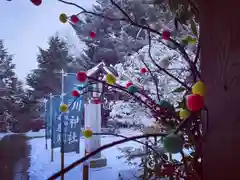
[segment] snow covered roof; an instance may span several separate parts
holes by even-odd
[[[87,71],[87,76],[91,76],[96,75],[94,74],[101,72],[99,73],[109,74],[113,74],[114,76],[118,76],[117,72],[116,71],[113,67],[111,67],[105,66],[107,65],[103,62],[101,62],[95,66]]]

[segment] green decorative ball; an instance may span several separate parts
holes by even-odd
[[[132,85],[128,87],[128,91],[131,93],[135,93],[138,92],[138,87],[134,85]]]
[[[83,136],[86,138],[91,138],[93,135],[93,131],[89,129],[85,129],[87,130],[83,131]]]
[[[160,106],[167,109],[171,109],[174,107],[167,101],[163,100],[162,99],[159,103]]]
[[[93,85],[90,84],[87,86],[88,90],[89,91],[93,91]]]
[[[164,148],[166,152],[174,154],[177,153],[181,152],[183,147],[184,141],[184,139],[179,135],[175,134],[171,134],[167,136],[166,136],[163,141]]]
[[[84,88],[81,86],[79,86],[77,87],[78,91],[80,91]]]

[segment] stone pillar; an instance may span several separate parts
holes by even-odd
[[[85,104],[85,114],[84,118],[85,124],[85,129],[90,129],[95,133],[101,133],[101,129],[102,115],[101,111],[102,105],[101,103],[95,103],[93,102],[93,98],[90,97],[88,101],[89,102]],[[97,149],[101,146],[101,136],[97,135],[85,140],[85,148],[87,153],[89,153]],[[95,168],[102,167],[106,166],[107,162],[106,159],[101,156],[101,153],[97,153],[90,161],[90,168]],[[99,97],[100,95],[100,93],[93,93],[94,98],[95,97]],[[98,88],[102,86],[97,86]]]
[[[90,129],[95,133],[100,133],[101,131],[101,104],[93,104],[90,102],[87,104],[85,104],[85,110],[86,114],[85,117],[85,129]],[[100,136],[94,136],[86,140],[86,150],[88,153],[93,151],[97,149],[101,146],[101,141]],[[101,157],[101,155],[100,153],[96,155],[92,158],[97,158]]]

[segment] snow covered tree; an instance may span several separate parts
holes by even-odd
[[[111,0],[102,2],[110,4],[109,8],[115,10],[111,15],[102,11],[89,12],[80,6],[63,0],[57,0],[60,2],[75,6],[79,8],[81,12],[78,14],[90,14],[99,17],[98,21],[89,20],[89,24],[93,23],[86,33],[81,32],[81,35],[88,40],[90,36],[92,45],[103,42],[98,37],[99,32],[94,29],[100,23],[106,19],[116,21],[121,25],[121,29],[120,33],[115,32],[110,28],[103,31],[103,35],[112,39],[118,45],[111,49],[116,48],[118,53],[122,51],[121,57],[129,61],[127,55],[134,53],[142,47],[135,49],[128,46],[129,39],[136,39],[138,31],[144,37],[140,40],[143,46],[148,45],[148,54],[149,58],[141,57],[139,59],[145,67],[144,73],[151,76],[142,77],[127,88],[116,83],[116,77],[110,74],[106,75],[106,82],[92,77],[87,77],[92,81],[101,82],[103,84],[122,91],[128,94],[143,105],[149,108],[155,120],[165,128],[164,140],[164,147],[167,152],[172,153],[182,153],[182,161],[169,161],[160,155],[162,161],[154,164],[159,166],[161,171],[163,170],[162,165],[170,167],[173,171],[165,175],[155,173],[154,175],[160,177],[167,176],[171,179],[176,178],[199,178],[201,175],[201,169],[197,168],[202,165],[198,160],[202,158],[200,149],[203,136],[200,119],[202,112],[207,112],[204,106],[203,95],[204,85],[200,79],[198,63],[197,65],[199,50],[197,43],[198,36],[196,22],[199,17],[188,16],[192,11],[192,5],[186,2],[175,5],[171,0],[168,4],[164,1],[160,1],[160,8],[154,11],[153,2],[143,1],[139,2],[129,1],[124,5],[124,1],[117,1]],[[179,59],[178,65],[182,60],[186,61],[186,73],[181,78],[177,77],[179,73],[170,72],[170,70],[164,68],[165,64],[160,56],[156,59],[153,58],[151,48],[154,43],[163,43],[170,49],[177,51],[182,57],[178,59],[177,55],[166,54],[168,59],[172,60]],[[175,92],[184,91],[181,101],[183,105],[184,109],[179,110],[175,99],[171,103],[165,100],[171,98],[164,95],[164,99],[160,99],[158,90],[165,93],[157,84],[166,80],[170,87],[166,91],[174,90]],[[150,9],[152,16],[147,13],[140,19],[128,10],[132,8],[131,3],[139,5],[146,12]],[[59,18],[61,22],[65,23],[69,21],[80,26],[85,24],[80,22],[79,16],[74,15],[69,17],[65,14],[61,14]],[[183,153],[183,145],[187,145],[193,149],[195,155],[187,159]],[[143,89],[137,85],[138,82],[142,84],[148,83],[147,78],[151,79],[156,88],[155,92],[151,87]],[[173,79],[176,83],[170,83],[165,79],[158,77],[162,72]],[[135,35],[132,36],[130,30],[136,28]],[[155,136],[159,136],[159,133],[152,135],[146,135],[142,137]],[[123,45],[128,44],[122,48],[119,40],[123,40]],[[189,81],[184,80],[188,75]],[[117,141],[111,144],[116,145]],[[189,48],[189,44],[194,44]],[[157,62],[162,63],[160,66]],[[185,95],[189,95],[185,99]],[[129,51],[126,51],[126,46]],[[178,86],[178,89],[173,89]],[[153,166],[153,171],[156,166]]]
[[[31,110],[27,111],[24,111],[24,114],[18,112],[23,110],[22,109],[26,107],[26,102],[23,101],[23,99],[26,95],[26,93],[22,85],[22,83],[17,77],[14,71],[15,67],[15,66],[12,62],[13,56],[9,54],[5,48],[4,47],[3,41],[1,39],[0,44],[0,63],[1,75],[2,86],[0,90],[0,105],[1,103],[0,110],[0,115],[1,119],[0,119],[3,131],[4,130],[10,130],[10,126],[17,121],[20,123],[23,128],[26,124],[26,123],[30,121],[30,118]],[[20,117],[24,115],[24,119]]]
[[[76,72],[76,69],[81,69],[81,67],[79,66],[74,58],[68,54],[68,45],[61,39],[57,36],[54,36],[49,39],[48,45],[49,43],[49,47],[46,49],[39,48],[39,53],[37,57],[38,64],[38,68],[33,70],[33,72],[28,75],[27,80],[28,85],[30,86],[33,92],[33,96],[34,96],[38,99],[40,99],[49,94],[50,92],[54,94],[59,94],[61,90],[61,72],[62,68],[65,72],[71,73]]]
[[[201,120],[206,126],[203,130],[207,132],[207,138],[201,141],[204,145],[203,154],[204,160],[202,177],[207,180],[214,179],[239,179],[240,176],[237,168],[239,164],[238,160],[239,148],[238,142],[240,138],[238,133],[239,125],[238,121],[240,113],[238,109],[239,99],[239,83],[238,79],[239,73],[238,63],[239,51],[239,42],[238,38],[239,30],[238,20],[240,15],[238,9],[239,1],[223,1],[211,0],[207,1],[193,0],[178,0],[180,1],[169,0],[165,1],[161,0],[154,0],[154,2],[161,3],[167,3],[175,16],[175,21],[180,23],[189,25],[189,20],[191,25],[193,21],[199,21],[201,26],[201,78],[205,83],[208,88],[208,92],[205,99],[208,112],[206,116],[202,115]],[[170,42],[174,44],[188,62],[193,71],[195,69],[191,60],[187,55],[185,49],[179,46],[179,41],[172,41],[176,39],[170,38]],[[153,28],[143,27],[153,33],[160,35],[160,32],[156,32]],[[197,72],[193,72],[193,81],[197,81]],[[189,176],[183,179],[202,179]],[[190,162],[183,162],[188,168]],[[133,20],[129,19],[129,24],[134,24]],[[123,9],[119,9],[127,17]],[[191,122],[197,118],[188,118],[192,120]],[[186,172],[188,176],[190,167]],[[202,162],[202,158],[197,160]],[[110,1],[114,4],[114,0]],[[186,130],[193,130],[189,128]],[[207,127],[208,121],[210,122]],[[192,113],[195,115],[198,113]],[[63,2],[63,0],[58,1]]]
[[[108,64],[114,64],[123,60],[123,57],[134,53],[148,43],[146,31],[138,28],[139,27],[132,26],[125,22],[119,20],[122,14],[107,0],[102,0],[97,2],[99,3],[93,6],[93,14],[91,13],[82,15],[83,14],[78,15],[80,21],[71,23],[81,41],[85,42],[87,46],[85,53],[81,56],[81,60],[87,62],[95,64],[101,61],[103,61]],[[138,3],[137,1],[123,0],[116,1],[129,15],[130,13],[132,18],[137,22],[143,25],[148,21],[152,24],[158,21],[164,16],[167,23],[170,19],[170,13],[163,13],[163,11],[151,5]],[[96,16],[94,14],[99,14],[112,18],[104,18]],[[96,37],[92,38],[88,37],[94,32]],[[163,23],[158,23],[158,27],[163,26]]]

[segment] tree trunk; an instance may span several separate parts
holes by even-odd
[[[219,0],[202,0],[200,4],[200,22],[201,28],[200,32],[201,50],[201,64],[202,78],[206,85],[207,89],[207,94],[205,100],[209,112],[208,119],[207,137],[203,144],[203,154],[204,158],[203,165],[203,174],[204,180],[224,180],[229,179],[234,180],[240,179],[240,43],[239,45],[240,39],[240,0],[234,0],[223,1]]]

